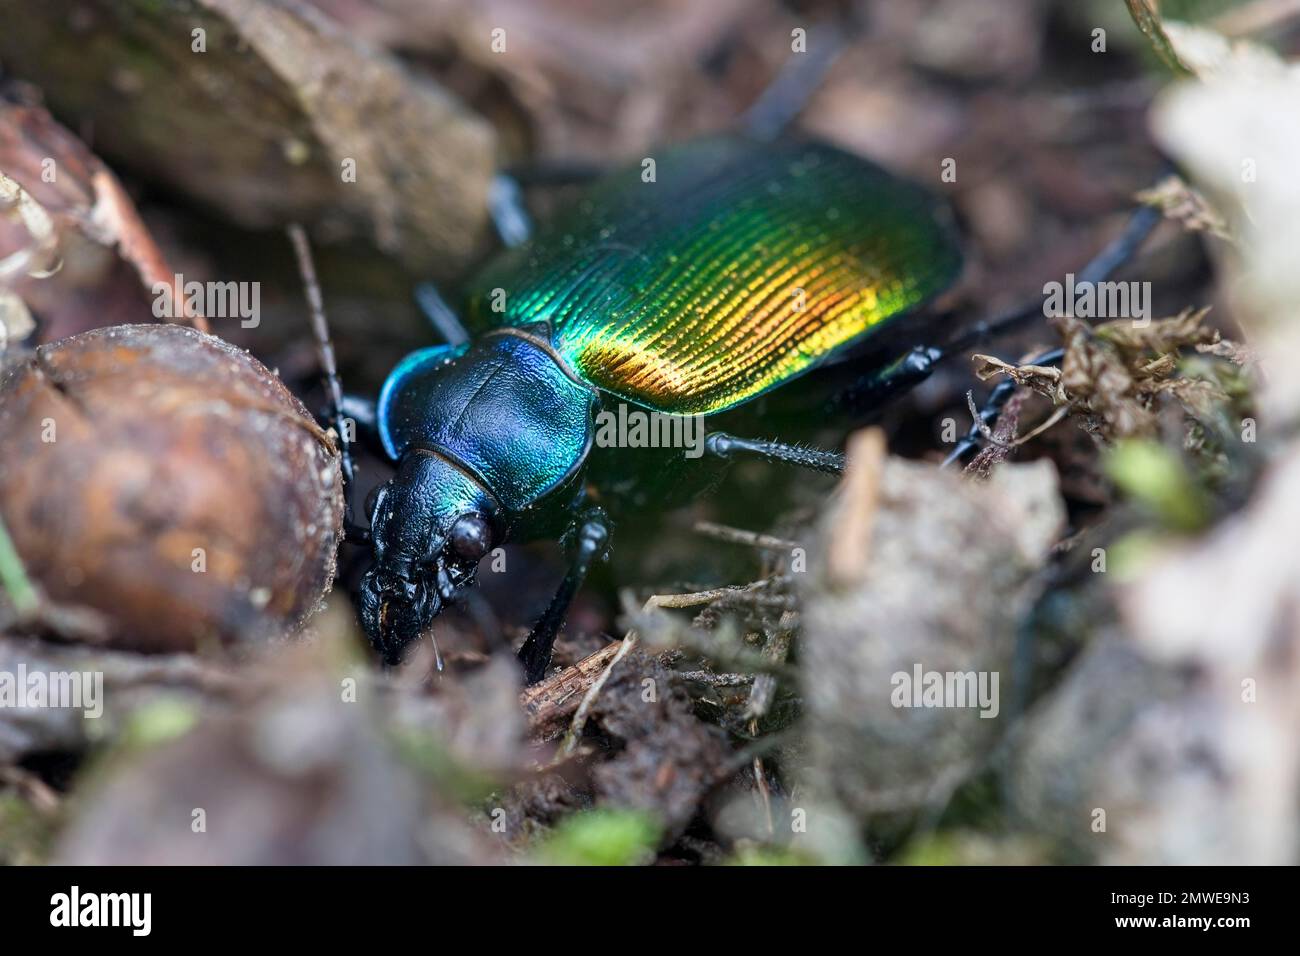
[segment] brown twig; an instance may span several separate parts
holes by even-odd
[[[1147,37],[1156,55],[1176,74],[1183,76],[1193,76],[1193,72],[1180,59],[1162,25],[1160,16],[1156,8],[1156,0],[1126,0],[1131,16],[1141,32]]]
[[[773,674],[765,673],[757,676],[752,687],[746,707],[751,737],[758,737],[760,719],[769,711],[777,687],[777,678]],[[793,611],[787,611],[782,615],[776,631],[770,635],[763,649],[764,658],[778,665],[784,663],[789,650],[793,629],[799,617]],[[775,833],[770,794],[761,754],[754,755],[752,768],[763,808],[769,836]]]
[[[712,603],[719,600],[736,597],[753,592],[763,590],[771,586],[774,580],[770,578],[757,581],[745,585],[729,586],[701,590],[693,592],[652,596],[642,608],[643,612],[652,607],[665,608],[681,608],[694,607]]]
[[[528,717],[533,735],[540,740],[548,740],[558,735],[570,717],[577,709],[582,697],[616,654],[620,646],[619,642],[613,642],[573,665],[526,689],[520,695],[520,702]]]
[[[988,477],[994,467],[1006,459],[1017,442],[1013,441],[1023,406],[1030,393],[1025,387],[1017,388],[1005,405],[998,420],[996,429],[992,429],[981,421],[977,409],[973,414],[983,433],[987,443],[966,467],[965,474],[983,479]]]
[[[695,670],[693,671],[681,671],[676,674],[682,680],[718,688],[725,687],[735,687],[753,684],[757,677],[751,674],[731,673],[715,673],[711,671]]]
[[[639,636],[635,629],[628,629],[616,652],[600,676],[591,684],[574,714],[562,751],[566,755],[572,753],[580,739],[592,706],[614,668],[637,644]],[[686,594],[652,595],[642,606],[641,612],[645,614],[654,608],[679,608],[692,607],[710,603],[718,597],[735,592],[735,588],[720,588]],[[748,585],[744,590],[765,586],[769,582],[763,581]]]
[[[871,531],[878,502],[879,489],[886,452],[885,436],[880,428],[868,428],[854,434],[850,439],[847,452],[847,465],[841,489],[837,518],[838,530],[831,538],[828,550],[828,576],[833,583],[844,584],[856,579],[866,566],[870,548]]]
[[[39,776],[18,766],[0,767],[0,784],[9,786],[20,792],[38,812],[46,816],[51,816],[57,813],[62,803],[60,794],[43,781]]]
[[[762,653],[765,660],[776,666],[784,664],[788,654],[793,633],[798,621],[798,615],[790,610],[782,615],[776,629],[769,637],[764,646]],[[775,695],[778,679],[774,673],[766,672],[756,676],[746,707],[746,716],[755,722],[768,713]]]
[[[693,529],[697,533],[730,543],[742,544],[761,549],[784,551],[790,551],[800,546],[797,542],[775,536],[759,533],[706,521],[697,521]]]
[[[91,218],[116,240],[121,256],[133,266],[146,287],[151,289],[159,283],[171,287],[173,308],[180,308],[181,315],[197,330],[206,333],[210,332],[210,327],[204,315],[189,307],[179,276],[173,272],[131,201],[116,178],[104,168],[93,174],[92,181],[97,196]]]

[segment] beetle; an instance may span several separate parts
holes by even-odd
[[[374,550],[357,595],[362,626],[385,662],[393,665],[444,608],[473,586],[479,561],[503,542],[559,537],[571,547],[572,561],[554,597],[518,652],[529,684],[542,680],[570,603],[594,564],[608,553],[617,487],[644,461],[594,446],[595,417],[617,403],[671,416],[724,416],[818,368],[843,362],[955,284],[964,257],[946,202],[864,159],[819,142],[727,135],[686,142],[659,155],[653,183],[636,166],[607,175],[533,238],[505,250],[471,283],[466,324],[426,285],[422,303],[446,342],[414,351],[391,372],[374,402],[341,395],[316,291],[312,307],[338,433],[347,420],[396,467],[394,475],[373,492],[366,508],[370,529],[351,529]],[[927,377],[937,362],[985,336],[1042,313],[1039,304],[982,326],[940,348],[914,345],[892,362],[869,362],[845,394],[857,404],[877,402]],[[747,454],[836,475],[844,458],[837,452],[710,431],[703,447],[715,459]],[[1154,224],[1148,215],[1121,238],[1131,248]],[[1115,264],[1113,248],[1083,273],[1098,278]],[[679,448],[664,453],[673,468],[690,468]],[[988,422],[1009,392],[1002,390],[980,417]]]
[[[586,487],[593,456],[620,452],[594,447],[597,413],[617,403],[670,416],[720,416],[842,355],[884,323],[926,303],[956,280],[963,260],[951,218],[943,201],[865,160],[821,143],[796,141],[762,144],[726,135],[690,142],[658,157],[656,183],[643,184],[638,167],[609,175],[529,242],[506,252],[473,281],[467,325],[479,334],[415,351],[392,371],[372,407],[345,401],[345,413],[381,445],[397,472],[373,494],[368,507],[374,562],[360,583],[362,625],[385,659],[391,663],[474,578],[479,560],[500,543],[561,534],[573,545],[573,562],[553,601],[519,652],[530,683],[543,676],[569,601],[610,541],[609,513]],[[710,432],[703,447],[719,458],[747,452],[825,472],[840,471],[840,454]]]

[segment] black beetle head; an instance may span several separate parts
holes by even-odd
[[[418,451],[406,454],[393,478],[377,488],[368,507],[375,561],[361,582],[359,597],[362,624],[370,640],[388,664],[399,664],[404,649],[424,633],[441,610],[474,582],[479,561],[492,549],[497,535],[486,491],[457,467],[428,452]]]

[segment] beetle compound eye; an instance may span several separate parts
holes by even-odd
[[[468,561],[476,561],[482,558],[490,548],[491,540],[491,532],[487,522],[481,515],[470,514],[459,517],[452,527],[449,538],[452,549],[457,556]]]

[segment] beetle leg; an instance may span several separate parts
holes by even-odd
[[[1092,284],[1104,281],[1134,256],[1148,237],[1163,220],[1162,212],[1151,206],[1141,206],[1131,214],[1122,233],[1111,241],[1076,273],[1075,285]],[[947,358],[1012,331],[1028,323],[1043,319],[1045,314],[1042,299],[1036,299],[989,319],[979,321],[940,348],[940,358]]]
[[[519,246],[529,239],[533,230],[532,224],[519,182],[508,174],[498,173],[493,178],[489,188],[489,212],[502,243],[508,248]]]
[[[362,546],[369,545],[372,540],[370,528],[356,523],[349,517],[345,516],[343,527],[343,540],[347,543]]]
[[[1034,300],[972,325],[942,347],[915,347],[881,370],[869,373],[840,392],[834,399],[835,406],[857,415],[880,406],[928,378],[939,363],[981,343],[1043,317],[1042,300]],[[1132,214],[1123,232],[1109,243],[1077,273],[1076,283],[1103,281],[1133,256],[1161,220],[1160,211],[1144,205]],[[980,419],[987,425],[993,422],[1014,389],[1009,387],[1000,391],[995,389]],[[948,461],[955,460],[977,445],[981,430],[977,424],[960,443]]]
[[[579,161],[533,160],[526,163],[507,167],[505,174],[522,187],[570,186],[587,184],[608,172],[608,168],[600,164]]]
[[[1002,409],[1009,400],[1017,387],[1013,380],[1007,379],[997,385],[992,391],[979,411],[977,419],[968,432],[957,444],[944,461],[941,467],[947,467],[959,460],[969,451],[979,446],[979,441],[985,430],[995,424]],[[1024,364],[1037,365],[1052,365],[1061,361],[1064,355],[1064,349],[1057,348],[1035,357]]]
[[[842,390],[834,399],[835,407],[857,414],[880,407],[894,397],[909,390],[930,377],[943,354],[939,348],[918,345],[882,369],[866,374]]]
[[[371,451],[386,460],[388,456],[378,436],[375,401],[366,398],[345,393],[340,395],[339,418],[335,426],[339,431],[341,444],[349,438],[344,431],[350,421],[354,425],[356,438]],[[368,527],[356,523],[354,516],[354,500],[356,480],[356,469],[350,464],[344,471],[344,493],[345,508],[343,528],[345,542],[367,546],[371,541],[371,533]]]
[[[416,286],[414,292],[416,303],[446,344],[452,346],[459,346],[469,341],[470,336],[453,309],[446,303],[432,282],[424,282]]]
[[[762,142],[769,142],[777,138],[793,121],[820,87],[826,75],[847,44],[844,30],[827,24],[825,28],[818,31],[814,41],[821,45],[814,54],[789,56],[778,73],[742,117],[741,125],[751,137]]]
[[[756,454],[775,461],[838,476],[843,472],[845,461],[844,455],[838,452],[766,440],[755,440],[736,437],[723,432],[712,432],[706,436],[704,446],[706,451],[721,458],[730,458],[737,452]]]
[[[345,423],[351,421],[355,427],[355,436],[365,448],[377,457],[387,461],[389,456],[379,435],[376,400],[364,396],[348,393],[343,393],[340,408]]]
[[[575,524],[574,536],[575,550],[570,568],[545,612],[535,625],[518,653],[518,657],[524,667],[527,685],[534,684],[542,680],[551,660],[553,646],[574,597],[595,561],[606,554],[610,537],[609,520],[602,509],[592,508],[582,514]]]

